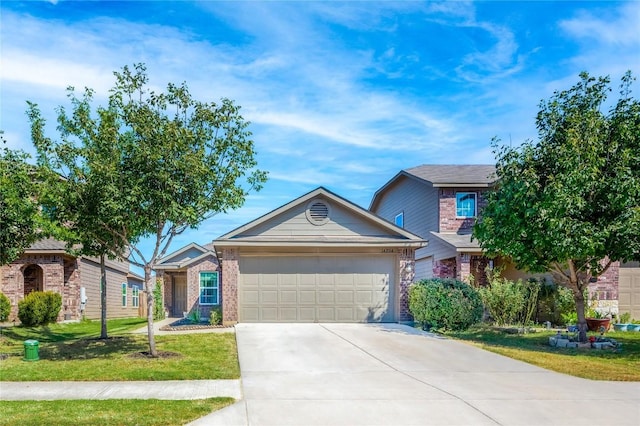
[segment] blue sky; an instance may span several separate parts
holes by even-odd
[[[38,103],[49,121],[49,136],[55,136],[55,107],[66,104],[66,86],[91,87],[97,91],[96,103],[104,102],[113,81],[113,71],[140,61],[146,63],[152,86],[162,89],[168,82],[186,82],[199,101],[217,101],[224,96],[236,100],[251,126],[261,168],[270,172],[270,179],[261,192],[251,195],[242,209],[218,216],[175,239],[170,252],[190,242],[205,243],[321,185],[366,208],[374,192],[400,170],[422,164],[455,164],[494,163],[489,142],[494,135],[514,144],[536,137],[534,121],[539,101],[575,83],[583,70],[595,75],[610,75],[616,82],[627,69],[640,74],[640,2],[552,2],[366,2],[224,2],[218,1],[188,2],[149,1],[131,2],[20,2],[3,0],[0,4],[0,126],[10,147],[33,152],[26,115],[26,99]]]

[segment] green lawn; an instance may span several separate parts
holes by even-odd
[[[182,425],[220,409],[234,402],[233,398],[210,398],[212,399],[171,401],[154,399],[146,400],[78,400],[39,401],[0,401],[0,426],[9,425],[45,425],[70,426],[89,425],[93,426],[106,425],[166,426],[171,425]]]
[[[99,322],[88,322],[61,324],[35,328],[13,327],[3,329],[0,338],[0,352],[4,359],[0,363],[0,381],[60,381],[64,380],[85,381],[221,379],[238,379],[240,375],[235,337],[234,333],[216,333],[161,335],[156,336],[157,350],[166,355],[159,358],[149,358],[142,355],[148,348],[147,335],[129,335],[128,331],[144,326],[144,319],[109,320],[109,339],[103,340],[98,339],[100,326]],[[39,340],[39,362],[23,362],[25,339]]]
[[[640,332],[612,332],[606,333],[606,337],[612,337],[622,344],[621,349],[615,351],[609,350],[575,349],[557,348],[549,346],[548,338],[556,333],[547,331],[524,334],[510,334],[488,327],[476,327],[464,332],[448,332],[447,336],[466,341],[490,351],[551,370],[579,377],[597,380],[632,381],[640,381]]]

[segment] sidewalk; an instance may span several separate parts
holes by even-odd
[[[241,380],[184,380],[162,381],[127,381],[123,382],[111,381],[89,382],[68,381],[58,382],[10,382],[0,381],[0,400],[50,400],[73,399],[151,399],[174,400],[188,400],[218,397],[230,397],[240,401],[242,397]],[[234,327],[196,330],[176,331],[161,331],[160,328],[177,320],[177,318],[168,318],[154,323],[154,331],[155,335],[197,333],[235,333]],[[134,334],[147,334],[147,325],[132,332]]]

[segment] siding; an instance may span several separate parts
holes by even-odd
[[[133,307],[131,301],[132,295],[131,286],[128,284],[127,297],[127,307],[122,307],[121,286],[122,283],[128,283],[127,275],[124,271],[112,268],[113,263],[107,267],[107,318],[138,317],[138,307]],[[87,319],[100,319],[101,315],[100,282],[100,264],[88,258],[83,258],[79,260],[81,284],[86,290],[87,299],[88,298],[84,314]]]
[[[433,257],[428,257],[422,259],[416,260],[415,267],[415,272],[414,281],[418,281],[424,279],[433,278]]]
[[[328,222],[320,226],[310,223],[306,216],[306,208],[309,203],[295,207],[263,223],[251,228],[250,232],[242,233],[237,238],[250,236],[273,237],[316,237],[337,236],[356,237],[364,235],[371,236],[396,235],[382,229],[377,223],[363,221],[362,216],[357,215],[329,200],[318,197],[310,201],[324,200],[330,209]]]

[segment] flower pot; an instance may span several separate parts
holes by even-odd
[[[608,318],[586,318],[587,326],[589,331],[607,331],[609,328],[610,323],[610,319]]]
[[[614,330],[618,332],[627,331],[628,329],[628,324],[619,323],[615,323],[614,325],[613,323]]]
[[[640,332],[640,324],[629,324],[627,330],[629,331],[633,331]]]

